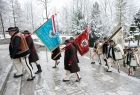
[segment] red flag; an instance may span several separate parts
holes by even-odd
[[[75,40],[75,42],[77,46],[78,50],[81,55],[81,56],[85,54],[89,51],[89,43],[88,39],[89,33],[88,35],[87,28],[84,32],[83,30],[83,33],[78,36]]]

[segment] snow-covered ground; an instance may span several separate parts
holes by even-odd
[[[4,38],[3,34],[0,34],[0,39],[4,39]],[[5,38],[10,38],[10,35],[8,34],[4,35],[7,37]]]

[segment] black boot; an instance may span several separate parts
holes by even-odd
[[[36,74],[43,72],[42,71],[41,66],[40,65],[36,65],[38,70],[38,71],[34,73]]]
[[[57,62],[56,61],[55,66],[51,67],[53,68],[57,68],[57,64],[60,64]]]
[[[52,68],[57,68],[57,66],[53,66]]]
[[[105,59],[104,58],[105,64],[106,62],[105,66],[109,66],[107,64],[107,60]]]

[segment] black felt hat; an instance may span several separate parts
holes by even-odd
[[[13,27],[15,28],[17,32],[19,32],[19,28],[17,27]]]
[[[25,34],[29,34],[31,33],[27,30],[26,30],[22,33]]]
[[[17,32],[17,29],[14,27],[10,27],[9,26],[8,31],[5,32]]]
[[[66,39],[68,40],[65,40],[64,44],[66,44],[70,42],[70,40]]]

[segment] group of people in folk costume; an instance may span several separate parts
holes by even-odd
[[[18,27],[10,27],[7,32],[8,32],[11,37],[10,43],[9,46],[9,51],[11,59],[13,59],[13,61],[15,68],[17,72],[14,74],[14,78],[18,78],[22,76],[23,76],[23,69],[25,69],[27,71],[28,75],[27,81],[31,81],[34,80],[35,76],[35,74],[38,74],[42,72],[41,65],[37,62],[39,59],[39,58],[34,45],[33,40],[29,31],[27,31],[27,30],[22,33],[20,32],[19,31]],[[115,63],[116,63],[118,67],[118,71],[121,72],[119,71],[120,65],[120,61],[118,60],[123,60],[125,66],[129,67],[128,69],[129,75],[134,75],[134,73],[136,69],[137,66],[140,66],[140,59],[139,61],[140,55],[140,50],[136,49],[138,48],[132,48],[124,49],[120,46],[122,45],[117,44],[112,40],[108,40],[108,38],[104,38],[103,40],[99,40],[95,42],[93,53],[94,56],[93,57],[94,62],[91,63],[94,64],[95,64],[95,54],[98,58],[99,64],[102,65],[104,60],[105,64],[106,67],[107,65],[107,72],[112,72],[112,64]],[[57,47],[53,52],[52,50],[52,54],[51,58],[55,61],[55,66],[52,68],[57,68],[57,65],[61,62],[57,61],[61,58],[61,51],[65,50],[64,55],[64,68],[66,71],[66,75],[64,79],[63,78],[63,82],[67,82],[70,81],[71,77],[75,75],[76,77],[76,82],[78,82],[82,79],[81,78],[78,72],[80,71],[80,69],[78,65],[79,61],[77,54],[77,47],[75,42],[74,39],[70,39],[65,41],[65,45],[67,45],[62,49],[60,51],[60,47]],[[33,68],[33,67],[31,63],[35,63],[38,70],[37,70],[34,75]]]
[[[129,67],[129,73],[130,77],[132,75],[134,75],[134,73],[136,70],[139,65],[140,67],[140,59],[139,61],[140,57],[139,49],[137,48],[130,48],[126,50],[125,53],[126,56],[125,57],[124,63],[125,61],[126,65],[130,66]]]
[[[31,81],[34,80],[35,76],[35,74],[41,73],[42,71],[40,64],[37,63],[37,62],[39,59],[38,55],[35,48],[33,41],[33,39],[32,39],[30,34],[28,30],[24,31],[24,33],[19,32],[19,31],[18,27],[9,27],[7,32],[8,32],[11,37],[9,46],[9,50],[10,56],[13,61],[13,63],[17,72],[14,74],[14,78],[18,78],[22,76],[23,76],[23,72],[25,69],[28,74],[28,76],[27,81]],[[34,74],[32,65],[30,64],[32,63],[36,63],[36,64],[38,71],[34,72],[36,73]]]
[[[120,72],[120,60],[123,60],[123,66],[127,67],[128,69],[128,75],[132,76],[133,74],[134,76],[134,73],[137,67],[140,66],[140,50],[139,52],[138,48],[131,48],[123,49],[123,48],[120,44],[116,44],[113,40],[107,40],[109,39],[105,37],[103,40],[99,40],[95,42],[93,50],[93,54],[92,58],[93,62],[91,62],[91,64],[95,64],[95,61],[98,61],[95,59],[98,59],[99,64],[100,64],[104,63],[102,61],[106,62],[105,63],[105,66],[107,66],[107,72],[112,72],[112,67],[113,63],[117,64],[118,68],[118,72]]]
[[[52,53],[52,58],[51,56],[52,60],[56,61],[55,62],[55,66],[52,68],[57,68],[58,63],[59,64],[58,60],[60,59],[61,55],[61,51],[65,50],[64,55],[64,69],[66,70],[66,74],[64,80],[63,78],[63,82],[67,82],[70,81],[70,80],[72,76],[76,76],[76,82],[78,82],[82,79],[81,78],[78,72],[80,71],[80,69],[78,65],[79,61],[77,54],[77,48],[75,44],[74,39],[68,39],[70,40],[66,40],[64,44],[65,44],[65,47],[60,50],[60,49],[59,47],[55,49]]]
[[[27,72],[28,76],[27,81],[31,81],[34,80],[35,76],[35,74],[38,74],[42,72],[41,65],[37,62],[39,59],[39,57],[36,51],[33,40],[29,31],[27,30],[26,29],[23,33],[19,32],[19,31],[18,27],[9,27],[7,32],[8,32],[11,37],[9,47],[9,51],[10,57],[13,61],[14,66],[17,72],[14,74],[14,78],[18,78],[23,76],[24,72],[24,69]],[[67,45],[62,49],[65,50],[64,61],[64,68],[66,71],[66,75],[64,79],[63,78],[63,82],[68,82],[73,75],[76,75],[77,79],[76,78],[76,82],[79,82],[81,78],[78,72],[80,71],[80,69],[78,65],[79,61],[77,54],[77,49],[75,45],[75,43],[73,39],[70,39],[65,41],[65,45]],[[58,59],[59,60],[61,56],[61,51],[59,47],[57,47],[53,52],[52,50],[52,54],[51,59],[55,61],[55,66],[52,68],[57,68],[57,66],[59,63]],[[31,63],[35,63],[38,70],[37,70],[34,75],[33,68],[33,67]]]

